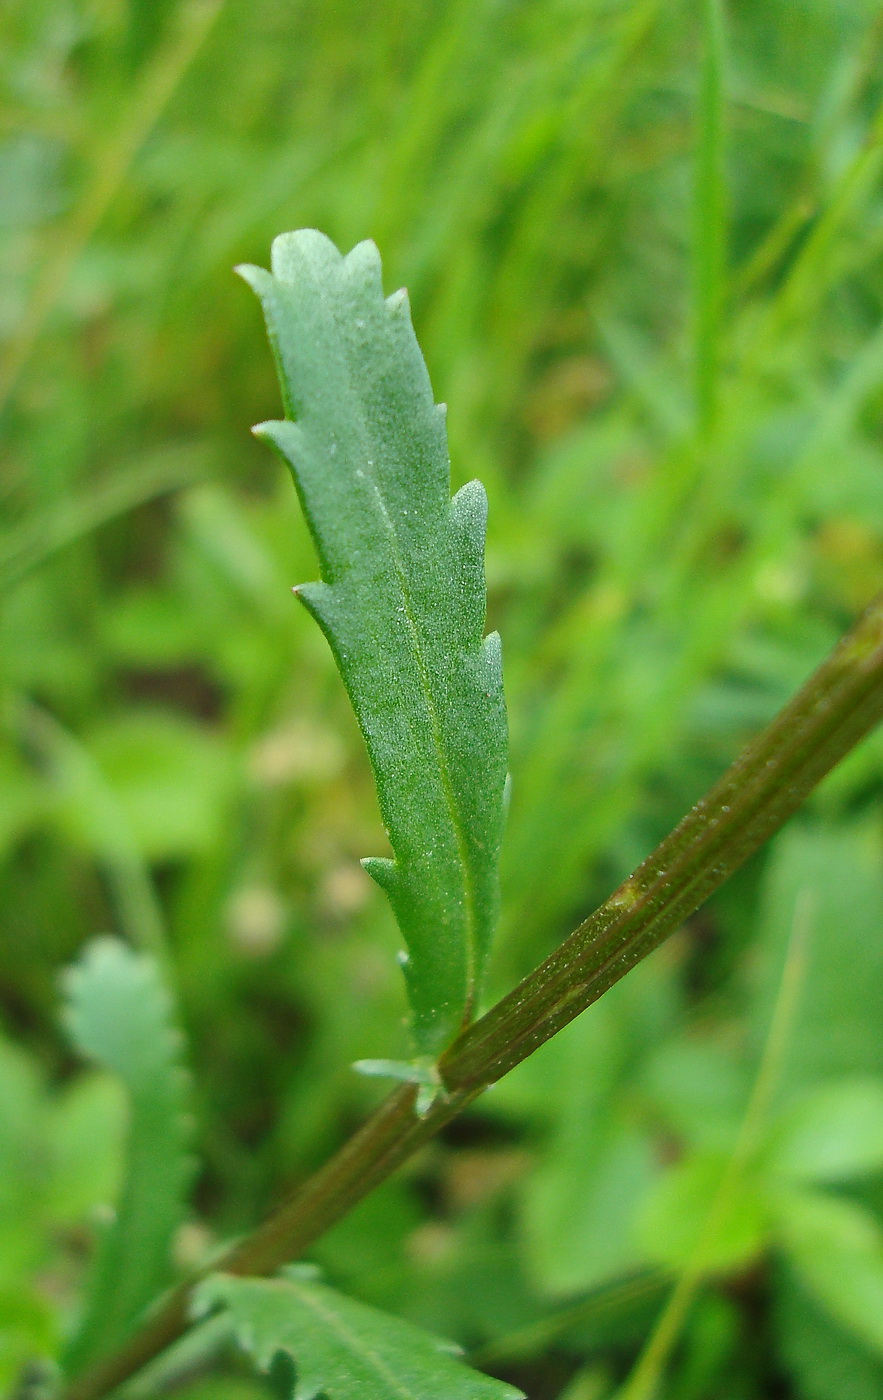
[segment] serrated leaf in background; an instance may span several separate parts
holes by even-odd
[[[129,1120],[124,1181],[114,1220],[99,1243],[87,1294],[82,1321],[65,1354],[64,1367],[72,1374],[121,1341],[136,1318],[170,1280],[172,1239],[183,1217],[192,1164],[187,1150],[186,1079],[181,1063],[181,1039],[173,1024],[171,1002],[154,962],[112,938],[101,938],[88,945],[78,964],[67,972],[64,1021],[76,1049],[121,1078],[129,1098]]]
[[[291,1400],[314,1400],[321,1395],[329,1400],[514,1400],[522,1394],[507,1384],[479,1374],[456,1359],[457,1349],[431,1334],[291,1271],[287,1277],[269,1280],[215,1275],[199,1288],[196,1306],[203,1312],[221,1304],[229,1309],[239,1342],[263,1369],[268,1369],[281,1352],[294,1362],[294,1381]]]
[[[105,1208],[119,1199],[125,1148],[126,1130],[129,1118],[127,1098],[123,1085],[117,1077],[101,1071],[90,1071],[68,1083],[48,1106],[47,1133],[51,1166],[47,1197],[47,1214],[56,1225],[76,1225],[88,1220],[97,1209]]]
[[[405,972],[417,1045],[422,1054],[439,1051],[474,1011],[498,912],[498,855],[502,834],[507,748],[499,637],[483,637],[485,619],[484,544],[487,504],[481,483],[471,482],[450,499],[450,473],[443,410],[436,405],[403,292],[384,299],[378,250],[366,241],[343,258],[329,239],[314,230],[299,230],[274,240],[271,273],[250,266],[241,272],[262,300],[289,421],[265,424],[258,430],[290,464],[319,555],[322,580],[296,590],[327,635],[363,732],[377,780],[380,808],[396,858],[365,861],[368,871],[387,893],[408,947]]]

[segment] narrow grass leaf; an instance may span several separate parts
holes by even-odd
[[[724,45],[721,0],[705,0],[704,51],[701,81],[694,217],[695,341],[697,403],[700,423],[707,428],[714,417],[717,404],[725,270],[726,206],[724,162],[723,67]]]

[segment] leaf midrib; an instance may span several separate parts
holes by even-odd
[[[374,459],[363,449],[363,461],[370,470],[363,472],[363,476],[373,489],[389,540],[391,553],[404,602],[404,613],[411,637],[421,688],[430,718],[430,726],[437,757],[442,789],[462,871],[466,908],[466,992],[463,1021],[469,1020],[476,983],[477,952],[476,945],[477,915],[477,901],[470,861],[452,783],[438,714],[433,697],[405,569],[398,547],[396,531],[374,473]],[[353,403],[363,448],[373,440],[359,394],[355,391],[348,350],[348,339],[340,320],[334,300],[328,296],[321,282],[313,277],[313,285],[320,302],[324,302],[332,321],[338,325],[341,345],[346,348],[343,358],[349,400]],[[384,299],[381,315],[389,316],[389,309]]]
[[[311,1292],[301,1289],[294,1283],[288,1285],[304,1307],[311,1311],[333,1332],[339,1337],[344,1345],[356,1356],[366,1360],[403,1400],[420,1400],[418,1393],[404,1386],[382,1357],[363,1339],[357,1333],[353,1332],[333,1309],[323,1307],[319,1299]]]
[[[475,984],[476,952],[476,897],[468,853],[447,761],[439,717],[432,692],[428,667],[425,662],[408,582],[398,547],[395,527],[387,509],[373,471],[365,474],[374,492],[390,542],[391,551],[404,602],[404,613],[409,629],[423,696],[429,713],[432,736],[437,755],[442,788],[462,870],[466,904],[467,1000],[466,1011],[468,1015]],[[368,465],[374,467],[371,459],[366,458]]]

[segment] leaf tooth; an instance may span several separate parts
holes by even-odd
[[[272,292],[274,280],[273,276],[268,270],[252,264],[238,264],[234,269],[235,274],[244,280],[255,292],[263,303]]]
[[[327,582],[311,581],[296,586],[293,591],[332,642],[335,649],[339,649],[334,623],[333,598],[333,590]]]
[[[488,634],[482,641],[480,651],[480,682],[488,696],[502,695],[503,678],[502,645],[500,634],[495,631]]]
[[[396,861],[388,858],[380,857],[367,857],[362,859],[360,863],[367,873],[389,897],[393,895],[399,890],[401,884],[401,878]]]
[[[483,551],[488,513],[487,495],[483,485],[478,479],[473,479],[460,488],[451,500],[451,515],[463,533],[478,549]]]
[[[386,306],[391,317],[399,317],[410,321],[410,301],[407,289],[403,287],[394,292],[386,298]]]
[[[450,518],[455,540],[456,567],[460,582],[458,606],[460,631],[466,645],[473,645],[481,636],[484,627],[486,612],[486,598],[484,582],[484,549],[488,506],[485,490],[480,481],[474,480],[463,486],[452,499],[450,505]]]
[[[252,431],[257,438],[270,444],[290,469],[304,512],[311,524],[311,532],[319,557],[322,578],[329,584],[334,583],[346,562],[339,557],[332,561],[330,545],[334,541],[329,532],[315,524],[321,512],[315,508],[316,499],[321,495],[323,477],[328,469],[329,457],[311,450],[308,434],[300,423],[285,419],[268,421],[255,426]],[[332,441],[326,448],[332,458],[337,444]]]
[[[286,419],[284,420],[269,420],[255,425],[252,429],[253,435],[260,440],[269,442],[294,470],[304,439],[303,431],[298,423]]]

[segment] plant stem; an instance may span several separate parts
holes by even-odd
[[[287,1204],[203,1271],[266,1275],[296,1257],[483,1091],[547,1041],[652,951],[699,906],[793,814],[824,775],[883,718],[883,594],[876,599],[799,692],[649,858],[554,953],[488,1013],[463,1032],[441,1059],[439,1068],[447,1091],[423,1118],[415,1114],[416,1085],[397,1088],[334,1157],[300,1187]],[[66,1400],[98,1400],[181,1336],[190,1324],[191,1278],[165,1297],[126,1345],[72,1382]]]

